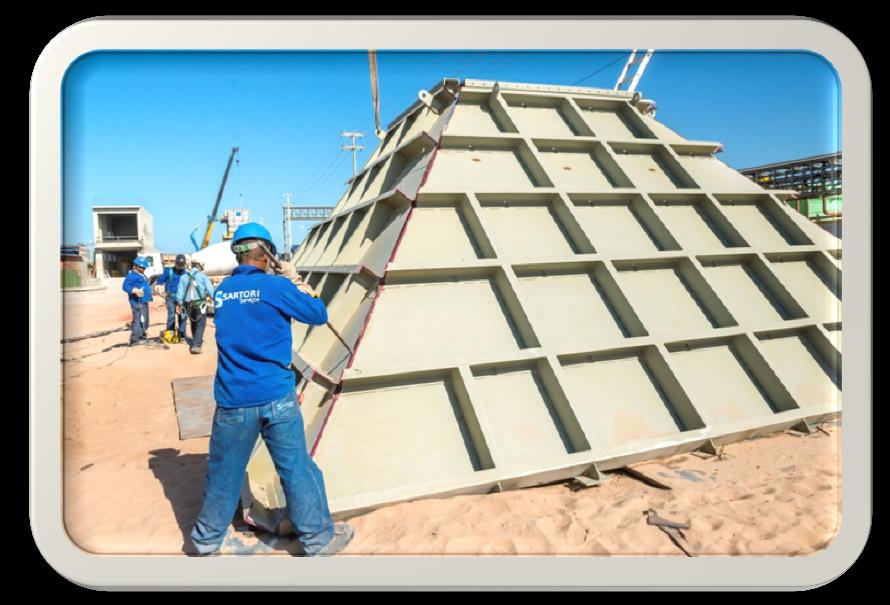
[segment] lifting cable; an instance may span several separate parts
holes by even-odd
[[[371,94],[375,120],[375,133],[378,138],[383,138],[383,133],[380,127],[379,100],[378,74],[376,58],[376,51],[372,49],[369,52],[369,60],[371,87]]]
[[[242,172],[240,169],[240,157],[235,157],[236,167],[236,171],[238,175],[238,182],[239,180],[238,189],[239,189],[238,196],[238,208],[244,208],[243,199],[243,177]]]
[[[628,54],[623,54],[616,59],[604,65],[593,72],[587,75],[582,78],[571,84],[571,86],[576,86],[582,82],[599,73],[610,67],[615,64],[630,57],[630,53],[626,53]]]

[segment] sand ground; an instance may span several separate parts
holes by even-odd
[[[809,436],[782,433],[726,446],[723,457],[676,456],[634,467],[672,488],[660,489],[621,473],[610,473],[600,486],[574,491],[568,483],[495,494],[414,501],[380,509],[351,519],[357,535],[344,554],[494,554],[685,555],[681,546],[692,555],[810,555],[826,547],[837,533],[840,520],[840,424],[826,424]],[[126,331],[63,346],[64,391],[64,517],[69,536],[80,548],[93,553],[182,554],[185,538],[201,506],[209,438],[179,440],[171,383],[174,378],[214,374],[216,361],[213,322],[208,321],[203,354],[191,355],[187,345],[122,347],[100,352],[106,347],[128,341]],[[70,336],[123,326],[129,319],[129,309],[117,279],[104,291],[65,294],[65,335]],[[222,553],[293,553],[295,544],[230,528]],[[691,524],[678,546],[667,533],[647,522],[647,509],[654,509],[660,517]],[[158,334],[167,315],[161,299],[151,305],[151,335]]]

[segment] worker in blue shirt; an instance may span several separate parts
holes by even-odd
[[[293,266],[288,263],[283,276],[269,275],[269,259],[262,248],[276,254],[268,229],[256,223],[246,223],[235,231],[232,247],[239,265],[218,287],[214,296],[218,363],[214,386],[216,406],[212,427],[203,505],[190,536],[198,555],[217,554],[238,502],[246,468],[257,438],[261,434],[279,474],[290,519],[306,556],[327,556],[341,551],[352,539],[355,530],[348,524],[334,524],[329,510],[323,474],[307,452],[303,421],[295,391],[295,376],[290,367],[292,351],[291,321],[295,320],[313,325],[324,325],[328,320],[326,308],[313,289],[298,278]]]
[[[180,278],[186,273],[186,257],[182,254],[178,254],[175,259],[174,267],[165,267],[163,272],[158,278],[155,283],[156,288],[164,287],[164,294],[166,303],[167,317],[166,330],[173,330],[178,328],[180,338],[180,342],[185,342],[187,326],[184,314],[177,312],[177,304],[176,300]]]
[[[192,340],[190,352],[194,354],[200,354],[203,341],[203,335],[206,324],[207,316],[206,310],[214,294],[214,289],[208,277],[203,272],[203,266],[199,261],[193,259],[190,270],[179,279],[176,296],[176,315],[186,314],[189,318],[192,331]]]
[[[152,289],[144,274],[149,264],[148,259],[138,255],[133,262],[133,267],[123,281],[122,290],[127,293],[132,312],[130,345],[141,344],[147,340],[147,330],[149,323],[149,308],[148,303],[152,301]]]

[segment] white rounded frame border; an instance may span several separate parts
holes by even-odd
[[[597,18],[579,17],[495,19],[467,18],[294,18],[97,18],[73,24],[50,41],[35,64],[30,89],[29,316],[29,511],[33,538],[44,558],[60,575],[80,585],[108,589],[198,587],[230,589],[257,587],[331,588],[412,587],[466,587],[516,589],[539,587],[594,588],[801,588],[826,584],[846,571],[862,553],[872,525],[872,303],[871,299],[872,133],[872,92],[869,72],[861,53],[847,37],[827,24],[804,18]],[[95,50],[380,50],[451,49],[584,50],[646,48],[693,50],[803,50],[819,54],[833,65],[841,81],[845,211],[844,222],[844,428],[842,442],[842,509],[840,531],[825,551],[806,557],[629,557],[561,556],[468,557],[458,556],[360,556],[314,559],[270,556],[197,558],[178,555],[95,555],[79,549],[67,535],[62,518],[62,485],[61,296],[57,274],[62,212],[61,93],[64,74],[76,59]]]

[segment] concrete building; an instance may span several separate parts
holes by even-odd
[[[142,206],[123,205],[115,206],[96,206],[92,207],[96,274],[100,277],[106,273],[111,277],[124,277],[136,256],[143,251],[148,252],[154,251],[152,217]]]

